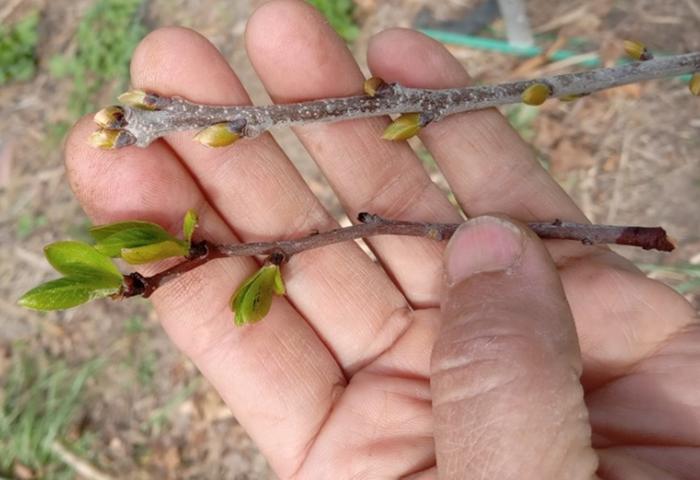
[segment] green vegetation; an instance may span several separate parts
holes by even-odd
[[[197,225],[197,214],[190,209],[183,218],[183,240],[179,240],[158,225],[143,221],[122,222],[92,227],[89,232],[96,242],[94,246],[84,242],[74,241],[60,241],[47,245],[44,249],[45,256],[49,262],[63,277],[42,284],[25,293],[17,302],[22,306],[38,310],[52,310],[70,308],[95,299],[117,294],[122,291],[123,276],[109,257],[120,257],[129,263],[136,264],[145,263],[174,256],[187,256],[190,252],[192,236]]]
[[[353,17],[354,4],[352,0],[306,0],[321,12],[327,19],[329,23],[340,36],[348,42],[354,41],[359,33],[359,29]]]
[[[75,53],[54,57],[51,61],[51,72],[56,77],[68,77],[72,80],[73,88],[69,101],[69,109],[72,116],[77,117],[93,110],[95,97],[100,93],[105,85],[110,86],[112,95],[128,85],[129,63],[133,50],[147,31],[141,21],[144,0],[96,0],[80,22],[75,38],[77,46]]]
[[[682,294],[694,292],[700,292],[700,264],[693,264],[688,262],[674,265],[642,264],[638,265],[643,271],[674,280],[674,289]]]
[[[60,361],[32,356],[23,345],[17,345],[14,350],[12,366],[0,390],[0,456],[0,476],[13,478],[13,468],[18,464],[31,469],[38,478],[73,479],[75,474],[53,456],[51,449],[52,443],[64,437],[72,421],[86,381],[99,370],[100,362],[96,360],[87,363],[77,370]],[[80,439],[70,445],[70,449],[84,457],[88,449],[89,437],[82,435]]]
[[[539,109],[528,105],[517,104],[506,108],[505,110],[506,118],[513,127],[526,142],[532,142],[536,134],[535,121],[541,111]]]
[[[27,214],[23,214],[17,219],[16,228],[17,236],[21,239],[27,238],[38,229],[47,225],[48,221],[46,216],[41,214],[37,215]]]
[[[0,25],[0,86],[13,81],[24,81],[33,77],[36,70],[36,47],[38,40],[38,28],[39,16],[37,12],[32,12],[10,28]]]

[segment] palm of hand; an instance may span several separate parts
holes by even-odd
[[[266,321],[249,329],[234,329],[227,301],[237,284],[255,268],[252,259],[215,261],[162,288],[152,297],[170,337],[208,377],[282,477],[317,478],[362,477],[389,478],[421,472],[430,478],[435,464],[430,387],[430,353],[439,329],[442,245],[423,239],[379,237],[369,243],[384,267],[372,262],[355,244],[341,244],[303,253],[284,268],[289,299],[278,299]],[[558,265],[580,338],[584,367],[583,384],[601,464],[600,475],[606,478],[659,478],[666,471],[684,478],[698,462],[692,448],[700,443],[698,396],[692,375],[700,363],[700,333],[689,305],[666,287],[646,279],[629,264],[607,250],[554,242],[549,249]],[[200,229],[206,237],[216,242],[292,237],[330,228],[335,224],[269,135],[222,150],[208,150],[192,142],[190,133],[174,135],[147,148],[98,153],[84,145],[91,123],[86,119],[76,126],[67,145],[67,167],[75,193],[97,223],[138,217],[175,225],[185,210],[194,207],[200,212]],[[452,117],[427,128],[422,136],[469,216],[496,210],[524,220],[562,218],[580,222],[582,214],[538,165],[522,142],[497,112],[487,111]],[[459,221],[459,215],[430,180],[408,146],[379,141],[384,119],[361,121],[299,128],[296,132],[329,180],[350,215],[363,210],[407,220]],[[363,78],[344,46],[303,2],[280,1],[265,5],[248,24],[247,45],[254,67],[275,102],[356,94]],[[237,78],[217,51],[201,37],[183,29],[163,29],[152,34],[140,44],[131,66],[135,87],[212,103],[244,103],[249,101]],[[369,62],[375,74],[410,85],[440,88],[469,81],[459,64],[439,45],[411,31],[387,31],[370,44]]]

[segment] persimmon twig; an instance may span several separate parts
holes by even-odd
[[[358,215],[359,224],[310,235],[301,238],[268,242],[256,242],[228,245],[217,245],[207,241],[194,244],[188,259],[164,271],[149,277],[136,273],[125,276],[124,288],[120,294],[121,298],[139,295],[149,296],[160,286],[177,277],[213,259],[236,256],[269,256],[269,261],[278,264],[285,263],[294,255],[304,251],[332,244],[380,235],[397,235],[421,237],[437,240],[448,240],[460,225],[459,223],[440,223],[412,222],[386,219],[374,214],[363,212]],[[573,223],[556,220],[551,222],[534,222],[526,224],[542,239],[559,239],[579,241],[587,245],[606,244],[617,244],[664,251],[670,251],[675,248],[662,227],[619,226]]]

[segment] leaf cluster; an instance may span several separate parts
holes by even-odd
[[[26,293],[18,300],[21,306],[38,310],[53,310],[70,308],[95,299],[117,294],[122,290],[123,276],[111,258],[121,258],[131,264],[140,264],[175,256],[188,256],[190,249],[192,236],[197,224],[197,215],[191,210],[185,214],[183,221],[183,240],[178,239],[157,224],[141,221],[120,222],[91,228],[90,232],[96,243],[92,245],[76,241],[63,241],[52,243],[45,247],[44,252],[48,262],[64,277],[39,285]]]
[[[11,27],[0,25],[0,86],[13,81],[24,81],[33,77],[36,70],[36,46],[39,38],[38,31],[39,15],[36,11],[27,15]]]
[[[69,77],[74,85],[69,101],[70,113],[76,117],[93,110],[93,99],[104,85],[111,85],[115,89],[123,89],[128,80],[130,58],[134,49],[146,33],[146,29],[141,20],[145,0],[96,0],[79,23],[75,38],[78,47],[74,52],[52,58],[50,64],[51,73],[57,77]]]
[[[74,241],[63,241],[50,244],[44,250],[47,260],[63,277],[40,285],[25,293],[19,300],[19,305],[38,310],[53,310],[70,308],[94,299],[110,296],[117,296],[125,293],[125,279],[111,259],[120,258],[130,264],[142,264],[172,257],[189,257],[192,251],[192,237],[199,219],[193,210],[189,210],[184,216],[182,223],[182,239],[176,238],[162,227],[154,223],[143,221],[126,221],[92,227],[89,232],[95,241],[95,245]],[[285,295],[285,289],[279,265],[271,255],[267,262],[240,285],[230,299],[230,308],[235,312],[234,323],[241,326],[257,322],[267,315],[271,307],[274,295]]]

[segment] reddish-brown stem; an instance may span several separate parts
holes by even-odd
[[[397,235],[423,237],[435,240],[448,240],[460,225],[459,223],[439,223],[411,222],[386,219],[373,214],[363,212],[358,215],[359,224],[314,234],[297,239],[268,242],[254,242],[231,245],[217,245],[206,241],[194,244],[188,259],[164,271],[150,277],[145,277],[137,273],[126,275],[124,285],[120,297],[127,297],[140,295],[147,297],[163,284],[213,259],[235,256],[249,256],[268,255],[273,263],[280,264],[289,260],[294,254],[332,244],[380,235]],[[559,239],[579,241],[587,245],[604,244],[617,244],[664,251],[670,251],[675,248],[662,227],[617,226],[572,223],[556,220],[551,222],[534,222],[526,224],[542,239]]]

